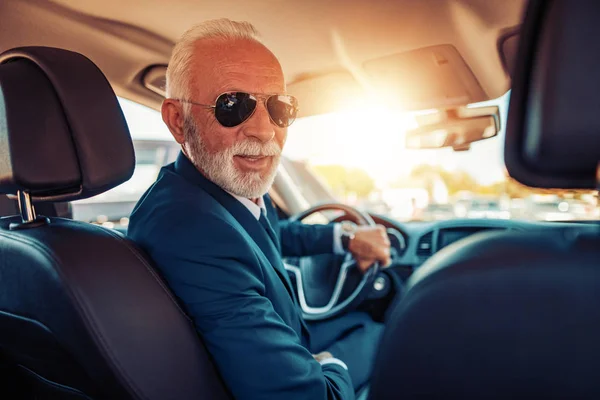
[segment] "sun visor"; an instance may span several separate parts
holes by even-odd
[[[455,107],[488,100],[487,96],[471,70],[455,47],[451,45],[437,45],[392,55],[372,60],[365,63],[363,68],[367,75],[369,82],[380,92],[393,91],[404,110],[416,110]]]
[[[529,4],[521,31],[521,39],[515,65],[505,141],[505,161],[509,174],[520,182],[529,186],[545,188],[591,189],[596,187],[596,174],[600,157],[600,74],[597,69],[600,62],[600,49],[595,41],[600,35],[600,2],[594,1],[548,0],[532,0]]]
[[[488,100],[487,96],[472,72],[456,49],[450,45],[439,45],[391,55],[354,65],[346,65],[344,69],[328,73],[303,76],[288,85],[288,91],[299,99],[300,108],[299,117],[327,113],[354,106],[361,100],[377,98],[382,99],[406,111],[455,107]]]

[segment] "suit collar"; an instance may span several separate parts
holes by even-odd
[[[283,282],[291,297],[294,298],[289,280],[281,259],[281,255],[279,247],[279,243],[274,243],[267,233],[265,229],[254,216],[248,208],[230,194],[201,174],[187,157],[181,151],[174,166],[176,172],[189,182],[202,188],[218,202],[231,214],[253,239],[268,259]],[[267,215],[272,226],[276,223],[276,214],[271,204],[268,195],[264,195],[265,206],[268,210]]]
[[[190,182],[200,186],[204,189],[222,204],[224,199],[228,204],[227,196],[231,197],[241,204],[253,215],[256,220],[258,220],[262,209],[268,217],[272,225],[275,222],[273,218],[276,214],[270,202],[270,198],[267,194],[258,200],[258,204],[253,203],[251,200],[237,196],[224,190],[204,176],[182,152],[180,152],[175,162],[175,171],[180,175]],[[240,207],[233,207],[237,210]]]
[[[232,193],[227,192],[246,207],[258,221],[260,217],[262,211],[267,216],[267,209],[266,209],[264,197],[259,197],[256,203],[249,199],[244,197],[238,196]]]
[[[223,198],[226,194],[239,202],[258,220],[262,209],[268,215],[266,206],[265,206],[268,194],[259,199],[258,204],[253,203],[251,200],[235,195],[224,190],[204,176],[192,163],[183,152],[180,152],[175,162],[175,168],[176,172],[185,178],[190,182],[199,185],[207,191],[220,202],[219,198]]]
[[[193,164],[181,150],[174,164],[175,171],[182,176],[191,183],[198,184],[203,186],[207,184],[211,184],[218,187],[218,186],[213,183],[201,174]]]
[[[241,203],[230,194],[204,176],[181,151],[175,163],[175,171],[191,183],[201,187],[203,189],[222,205],[245,227],[251,221],[256,222],[251,212]]]

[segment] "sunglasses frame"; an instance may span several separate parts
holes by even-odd
[[[237,90],[223,92],[215,98],[215,104],[204,104],[185,99],[176,98],[172,99],[175,100],[193,105],[202,107],[206,109],[216,109],[219,98],[224,95],[236,93],[241,93],[246,94],[255,98],[257,102],[261,99],[269,117],[271,123],[280,128],[288,128],[296,120],[296,116],[291,123],[283,127],[279,126],[273,119],[268,109],[267,102],[270,98],[278,96],[287,96],[295,100],[297,105],[298,102],[296,97],[286,94],[274,93],[276,94],[269,94],[253,93]],[[223,125],[216,117],[216,110],[215,113],[215,118],[220,125],[226,128],[234,128],[242,124],[250,119],[256,111],[257,107],[254,108],[247,118],[238,124],[230,127]],[[295,113],[297,113],[299,109],[296,104],[294,107]]]

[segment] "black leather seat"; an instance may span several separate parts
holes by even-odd
[[[373,399],[454,398],[458,399],[563,398],[599,398],[600,382],[597,378],[600,362],[600,237],[593,235],[577,235],[574,230],[565,229],[558,232],[517,233],[501,232],[480,233],[441,250],[416,272],[388,320],[377,361],[371,390]]]
[[[396,305],[386,325],[372,380],[370,399],[409,399],[448,398],[454,399],[565,398],[600,398],[600,226],[552,226],[533,232],[491,232],[481,233],[450,245],[429,259],[410,279],[401,299]],[[600,75],[597,71],[600,53],[596,40],[600,35],[600,3],[568,0],[531,0],[521,32],[521,41],[511,96],[505,147],[505,161],[510,174],[525,184],[545,188],[569,188],[594,189],[598,185],[596,172],[600,161]]]
[[[0,192],[20,195],[21,216],[0,218],[0,351],[27,381],[27,388],[35,398],[156,399],[217,399],[229,397],[190,321],[186,317],[145,256],[120,234],[97,226],[61,218],[36,217],[28,205],[29,200],[67,201],[89,197],[107,190],[129,179],[134,169],[134,153],[127,126],[113,91],[103,75],[91,61],[81,55],[60,49],[32,47],[12,50],[0,55]]]

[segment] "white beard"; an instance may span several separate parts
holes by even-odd
[[[185,141],[184,148],[186,154],[199,171],[203,173],[207,178],[227,192],[243,197],[252,199],[261,197],[268,192],[274,181],[280,161],[281,149],[274,139],[264,144],[256,140],[249,139],[236,143],[232,146],[220,152],[213,154],[208,153],[202,136],[193,118],[186,116],[184,120],[184,137]],[[234,164],[234,155],[255,155],[272,156],[272,165],[264,178],[259,172],[240,172]]]

